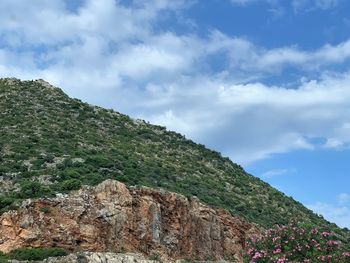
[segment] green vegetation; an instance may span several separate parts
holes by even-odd
[[[40,207],[40,212],[42,212],[46,214],[50,213],[50,209],[47,207],[42,207],[41,209]]]
[[[148,124],[143,121],[135,120],[114,111],[92,106],[75,99],[70,98],[57,88],[52,88],[38,81],[24,81],[1,79],[0,84],[0,213],[14,208],[24,199],[51,196],[77,189],[83,184],[95,185],[110,177],[130,185],[143,185],[155,188],[159,187],[189,196],[196,196],[204,202],[213,206],[226,208],[234,214],[241,216],[264,227],[270,227],[276,224],[287,224],[294,218],[305,220],[312,225],[328,228],[342,236],[345,241],[349,238],[349,231],[340,229],[313,213],[298,202],[278,191],[259,179],[246,173],[240,166],[223,157],[218,153],[192,141],[177,133],[168,131],[163,127]]]
[[[0,250],[0,263],[7,263],[8,262],[8,258],[7,255],[6,255],[2,252]]]
[[[50,257],[54,257],[65,256],[69,254],[63,249],[61,248],[22,248],[20,249],[14,250],[7,254],[0,252],[0,263],[7,262],[12,259],[18,260],[29,261],[34,261],[43,260]]]
[[[148,258],[151,260],[157,261],[160,262],[161,260],[161,256],[157,253],[153,254]]]
[[[298,222],[293,222],[287,226],[277,226],[274,228],[269,230],[262,236],[252,238],[248,243],[247,241],[245,262],[254,263],[269,263],[274,262],[278,263],[293,262],[332,262],[345,263],[350,262],[350,250],[339,240],[337,235],[330,232],[315,228],[311,225]]]

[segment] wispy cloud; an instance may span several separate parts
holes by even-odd
[[[267,157],[274,153],[286,152],[295,149],[304,149],[311,150],[316,148],[309,139],[314,138],[336,138],[344,145],[349,144],[350,138],[347,132],[347,110],[350,97],[348,86],[350,82],[350,73],[339,76],[326,76],[320,81],[307,81],[294,89],[272,86],[267,86],[260,83],[252,83],[243,85],[228,83],[219,79],[197,78],[171,84],[171,88],[163,87],[159,97],[155,94],[146,97],[153,97],[153,100],[148,100],[150,107],[158,109],[149,115],[142,115],[153,122],[160,123],[178,131],[179,127],[186,127],[183,131],[191,137],[217,148],[240,162],[246,163]],[[187,87],[191,87],[191,91],[186,91]],[[184,105],[191,105],[191,107],[184,107]],[[158,104],[161,100],[164,104]]]
[[[340,64],[349,61],[350,57],[350,40],[345,41],[336,45],[331,45],[327,44],[317,50],[309,51],[300,50],[297,46],[293,46],[270,49],[266,49],[259,47],[248,41],[240,38],[231,38],[218,31],[213,31],[211,38],[211,49],[215,48],[219,49],[223,52],[225,52],[230,62],[230,68],[232,72],[239,71],[243,73],[255,74],[262,73],[273,73],[280,72],[289,67],[295,67],[308,71],[317,71],[323,69],[332,64]]]
[[[339,5],[342,0],[291,0],[290,3],[291,7],[294,11],[295,13],[312,11],[318,9],[325,10],[336,7]],[[267,4],[275,8],[281,7],[281,3],[277,0],[230,0],[232,4],[237,5],[243,6],[247,6],[253,4],[262,3],[262,2]]]
[[[245,5],[250,4],[258,1],[256,0],[229,0],[234,4],[241,5]]]
[[[346,193],[342,193],[338,195],[337,198],[340,205],[344,205],[348,203],[350,200],[350,195]]]
[[[308,12],[309,11],[316,9],[320,9],[325,10],[336,7],[342,0],[292,0],[292,5],[294,9],[295,12],[305,11],[305,8]]]
[[[262,174],[261,173],[261,177],[266,178],[272,178],[278,176],[289,174],[295,173],[297,171],[293,168],[289,168],[287,169],[274,169],[267,171]]]
[[[342,205],[337,205],[319,202],[317,203],[312,205],[308,205],[307,207],[317,213],[324,216],[324,218],[328,220],[328,221],[335,222],[338,226],[350,228],[350,209],[348,206]]]
[[[158,0],[154,1],[133,1],[129,6],[113,0],[87,1],[73,11],[67,7],[67,2],[58,0],[30,2],[8,0],[2,2],[0,13],[0,76],[14,76],[26,79],[43,78],[65,89],[69,94],[102,106],[111,107],[134,116],[144,118],[154,123],[165,125],[170,129],[184,133],[189,137],[223,152],[243,164],[268,157],[273,154],[299,149],[312,150],[316,147],[309,138],[323,138],[328,142],[321,147],[347,147],[350,142],[349,108],[350,94],[350,72],[336,74],[327,72],[328,67],[348,62],[350,58],[350,40],[334,45],[325,45],[315,50],[306,51],[294,46],[269,49],[258,46],[246,38],[229,36],[215,29],[204,35],[171,31],[160,27],[161,22],[170,14],[177,16],[187,5],[187,1]],[[316,79],[300,78],[291,86],[263,84],[265,76],[277,74],[291,67],[306,72],[316,72],[320,77]],[[219,70],[211,64],[213,58],[220,60],[222,66]]]

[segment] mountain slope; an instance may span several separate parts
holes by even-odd
[[[217,152],[207,149],[203,145],[197,144],[174,132],[169,132],[163,127],[148,124],[139,120],[134,120],[123,114],[90,105],[69,97],[60,90],[41,80],[33,81],[21,81],[14,79],[0,79],[0,125],[1,129],[0,140],[0,209],[4,211],[14,207],[24,198],[51,196],[59,192],[66,192],[79,188],[82,184],[95,185],[110,177],[130,185],[143,185],[153,187],[159,187],[188,196],[196,196],[205,203],[227,209],[234,214],[265,227],[278,223],[285,224],[295,218],[304,220],[318,226],[330,227],[343,235],[347,234],[316,215],[299,203],[273,188],[259,179],[246,173],[240,166],[223,157]]]

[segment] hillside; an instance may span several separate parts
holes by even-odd
[[[247,173],[239,166],[220,154],[192,141],[177,133],[168,131],[163,127],[151,125],[141,120],[135,120],[123,114],[84,103],[79,100],[70,98],[60,90],[41,80],[33,81],[21,81],[14,79],[0,79],[0,125],[1,129],[0,140],[0,206],[1,212],[14,208],[23,200],[29,198],[51,196],[77,189],[82,185],[96,185],[107,179],[115,179],[130,185],[141,185],[157,188],[161,188],[188,196],[196,196],[202,201],[212,206],[225,208],[234,214],[265,227],[275,224],[286,224],[294,218],[307,221],[317,226],[330,227],[348,239],[348,232],[340,229],[316,215],[298,202],[278,191],[259,179]]]

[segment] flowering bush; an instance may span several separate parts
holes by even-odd
[[[350,263],[350,252],[347,252],[342,244],[333,233],[325,231],[321,231],[317,228],[313,228],[307,225],[293,222],[293,223],[287,226],[277,226],[273,229],[268,230],[263,236],[253,238],[246,243],[246,253],[245,262],[254,263],[266,263],[305,262],[311,263],[318,262],[325,262]]]

